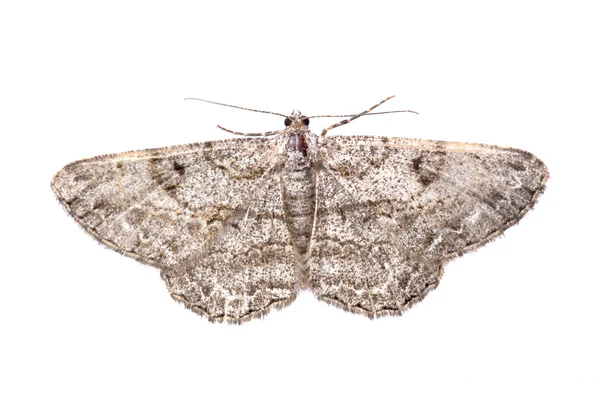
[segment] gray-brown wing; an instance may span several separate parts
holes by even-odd
[[[377,290],[368,290],[369,296],[387,286],[390,297],[395,292],[402,296],[396,302],[398,312],[419,300],[410,286],[410,280],[426,282],[421,285],[425,294],[435,283],[431,278],[441,276],[441,268],[445,262],[459,254],[474,250],[500,234],[519,220],[533,205],[543,190],[548,174],[545,165],[531,154],[520,150],[483,145],[380,137],[334,137],[325,138],[320,144],[320,154],[323,171],[320,175],[322,182],[336,181],[341,203],[349,203],[344,207],[362,212],[365,234],[355,228],[357,237],[364,241],[359,249],[375,250],[375,255],[363,260],[346,258],[342,261],[358,272],[362,271],[372,284],[377,266],[388,270],[388,258],[393,258],[393,263],[408,262],[409,268],[399,264],[388,271],[390,282],[406,282],[403,284],[385,284],[383,277],[377,276]],[[332,231],[336,241],[344,232],[336,232],[332,216],[323,216],[328,213],[349,221],[346,210],[340,214],[338,204],[329,205],[326,196],[337,196],[323,188],[318,193],[317,203],[318,211],[314,243],[318,246],[321,233]],[[325,285],[320,277],[324,271],[331,270],[331,255],[316,255],[310,266],[316,295],[329,296],[336,292],[334,279],[330,277],[331,284]],[[357,309],[371,315],[394,312],[383,308],[365,311],[362,305]],[[359,284],[345,289],[359,294],[365,288]],[[332,300],[352,309],[354,305],[344,304],[345,300]],[[385,246],[380,246],[376,240],[386,240]]]
[[[442,274],[443,263],[439,260],[427,259],[421,255],[408,252],[397,239],[392,222],[377,214],[377,209],[369,204],[361,203],[341,184],[331,172],[321,166],[318,171],[317,180],[317,207],[315,227],[311,241],[309,261],[307,266],[309,285],[319,299],[344,309],[371,317],[398,314],[420,300],[430,291],[436,287]]]
[[[381,137],[344,137],[338,136],[325,139],[321,144],[321,155],[324,165],[358,202],[375,207],[379,215],[387,217],[395,222],[398,237],[403,246],[413,252],[434,257],[450,257],[473,250],[498,235],[518,221],[533,205],[544,189],[548,174],[546,166],[532,154],[521,150],[486,145]]]
[[[263,176],[254,193],[248,194],[247,205],[238,208],[217,234],[206,243],[205,247],[176,266],[163,269],[162,276],[174,299],[183,303],[187,308],[216,322],[240,323],[255,317],[264,315],[274,308],[281,308],[291,303],[296,295],[296,256],[285,221],[279,170],[276,168]]]
[[[52,181],[52,189],[65,208],[86,231],[103,244],[123,254],[160,268],[172,266],[198,251],[248,199],[248,194],[255,192],[263,175],[272,168],[275,142],[267,139],[234,139],[100,156],[71,163],[58,172]]]

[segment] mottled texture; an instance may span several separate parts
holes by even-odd
[[[69,164],[55,175],[51,186],[64,207],[85,230],[107,247],[159,268],[173,298],[212,321],[239,323],[290,303],[301,288],[311,288],[320,300],[371,317],[400,313],[421,299],[439,283],[445,263],[454,257],[480,247],[517,222],[533,205],[543,190],[549,173],[542,162],[529,153],[520,150],[483,145],[381,137],[342,136],[318,137],[308,131],[306,118],[295,112],[289,119],[290,125],[272,138],[235,139],[101,156]]]
[[[548,174],[544,164],[529,153],[519,150],[482,145],[382,137],[328,137],[320,143],[321,167],[318,172],[316,224],[311,255],[309,259],[310,285],[320,299],[354,312],[362,313],[371,317],[400,313],[421,299],[439,284],[445,263],[454,257],[475,249],[496,237],[519,220],[529,210],[543,190]]]

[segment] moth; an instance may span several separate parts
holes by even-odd
[[[55,175],[50,186],[68,213],[95,239],[110,249],[159,269],[172,298],[213,322],[241,323],[292,303],[300,289],[310,289],[321,301],[370,318],[401,314],[438,286],[447,261],[487,244],[521,219],[542,193],[549,175],[543,162],[524,150],[487,145],[387,137],[327,135],[328,131],[370,112],[389,98],[362,112],[329,127],[318,136],[309,131],[309,119],[296,110],[286,117],[283,130],[243,136],[254,136],[99,156],[70,163]]]

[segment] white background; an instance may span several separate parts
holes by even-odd
[[[82,2],[55,1],[3,2],[0,8],[0,116],[2,179],[2,248],[0,288],[0,398],[12,399],[363,398],[550,398],[597,399],[600,392],[599,265],[595,251],[598,244],[598,149],[600,98],[597,3],[580,1],[363,1],[359,2],[295,1]],[[306,114],[359,112],[391,94],[398,96],[382,109],[415,109],[420,115],[400,114],[360,119],[334,133],[402,136],[503,145],[529,150],[546,162],[552,175],[546,191],[533,211],[499,240],[448,265],[440,287],[402,317],[371,320],[320,303],[306,291],[291,306],[241,326],[213,325],[171,300],[157,271],[101,247],[76,225],[53,197],[49,184],[53,174],[68,162],[100,154],[226,138],[216,125],[249,132],[281,129],[281,118],[182,100],[193,96],[285,113],[297,108]],[[314,120],[311,126],[316,133],[330,121]]]

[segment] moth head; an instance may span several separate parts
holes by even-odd
[[[298,128],[308,126],[309,124],[309,120],[306,116],[302,115],[300,111],[294,110],[291,114],[290,116],[286,117],[284,123],[286,127]]]

